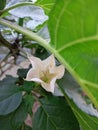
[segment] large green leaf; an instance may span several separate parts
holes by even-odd
[[[91,116],[80,110],[74,103],[70,101],[71,106],[79,122],[81,126],[82,130],[98,130],[98,118],[97,117]]]
[[[77,121],[71,109],[65,101],[65,99],[60,97],[48,96],[50,97],[47,97],[41,100],[41,106],[36,113],[35,116],[33,123],[33,130],[79,130],[79,126]]]
[[[69,99],[68,100],[71,107],[79,122],[82,129],[83,130],[98,130],[98,118],[87,114],[81,110]]]
[[[71,107],[79,122],[82,129],[83,130],[98,130],[98,112],[93,106],[93,104],[91,107],[91,101],[90,103],[86,101],[85,97],[83,96],[83,92],[79,86],[74,80],[72,76],[71,76],[67,71],[64,76],[61,80],[58,81],[58,84],[60,88],[64,95]],[[60,96],[60,92],[58,91],[57,90],[55,94],[57,95],[58,93]]]
[[[0,130],[17,130],[20,126],[24,127],[22,126],[26,118],[28,113],[27,112],[25,108],[25,104],[23,103],[21,103],[19,107],[13,112],[12,113],[5,116],[0,116]],[[22,128],[20,129],[22,130]]]
[[[49,27],[51,39],[51,46],[57,51],[53,51],[58,58],[65,66],[70,73],[71,73],[78,83],[82,86],[85,91],[95,104],[98,108],[98,92],[97,94],[98,88],[98,25],[98,10],[97,12],[98,6],[98,0],[65,0],[59,1],[61,0],[56,0],[56,3],[51,13],[49,21]]]
[[[20,104],[22,100],[22,94],[19,89],[19,86],[15,85],[16,78],[10,77],[12,76],[7,76],[4,80],[0,81],[0,115],[5,115],[15,110]]]

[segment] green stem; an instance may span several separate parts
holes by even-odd
[[[30,5],[34,5],[34,3],[32,2],[21,2],[21,3],[13,5],[7,8],[6,8],[0,12],[0,14],[1,16],[5,14],[7,12],[18,7]]]
[[[31,31],[18,25],[8,21],[1,18],[0,19],[0,24],[1,24],[5,26],[7,26],[11,28],[16,30],[16,31],[21,33],[27,36],[29,39],[37,41],[39,44],[48,50],[52,53],[53,53],[56,51],[52,48],[53,47],[49,45],[51,44],[47,44],[49,43],[41,37],[39,36],[35,33],[34,33]]]

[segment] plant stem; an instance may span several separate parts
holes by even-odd
[[[0,64],[2,64],[2,63],[7,61],[5,60],[9,60],[8,59],[11,55],[11,53],[8,53],[4,58],[1,62],[0,60]]]
[[[30,5],[34,5],[34,3],[32,2],[21,2],[21,3],[13,5],[9,7],[4,9],[5,10],[0,11],[0,15],[2,18],[2,14],[3,15],[7,12],[18,7]]]
[[[25,52],[26,51],[21,48],[19,48],[19,52],[21,52],[19,54],[25,58],[27,58],[27,53]]]
[[[0,19],[0,24],[5,25],[3,26],[7,26],[11,28],[16,30],[16,31],[21,33],[27,36],[29,39],[37,41],[39,44],[48,50],[53,53],[55,53],[55,51],[52,47],[52,45],[51,47],[49,43],[48,45],[48,42],[41,37],[39,36],[35,33],[34,33],[31,31],[16,24],[8,21],[1,18]]]
[[[4,38],[1,33],[0,31],[0,44],[6,47],[11,50],[11,44],[6,40]]]

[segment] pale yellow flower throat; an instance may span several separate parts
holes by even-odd
[[[42,71],[41,75],[40,76],[41,80],[47,83],[50,83],[51,79],[52,79],[57,75],[53,73],[51,73],[50,74],[49,69],[45,70],[47,71]]]

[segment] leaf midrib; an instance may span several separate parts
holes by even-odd
[[[41,102],[40,101],[41,105],[41,106],[43,110],[47,117],[47,121],[48,119],[53,125],[56,129],[57,130],[59,130],[58,126],[57,128],[55,124],[52,120],[51,120],[49,115],[48,114],[45,110]]]

